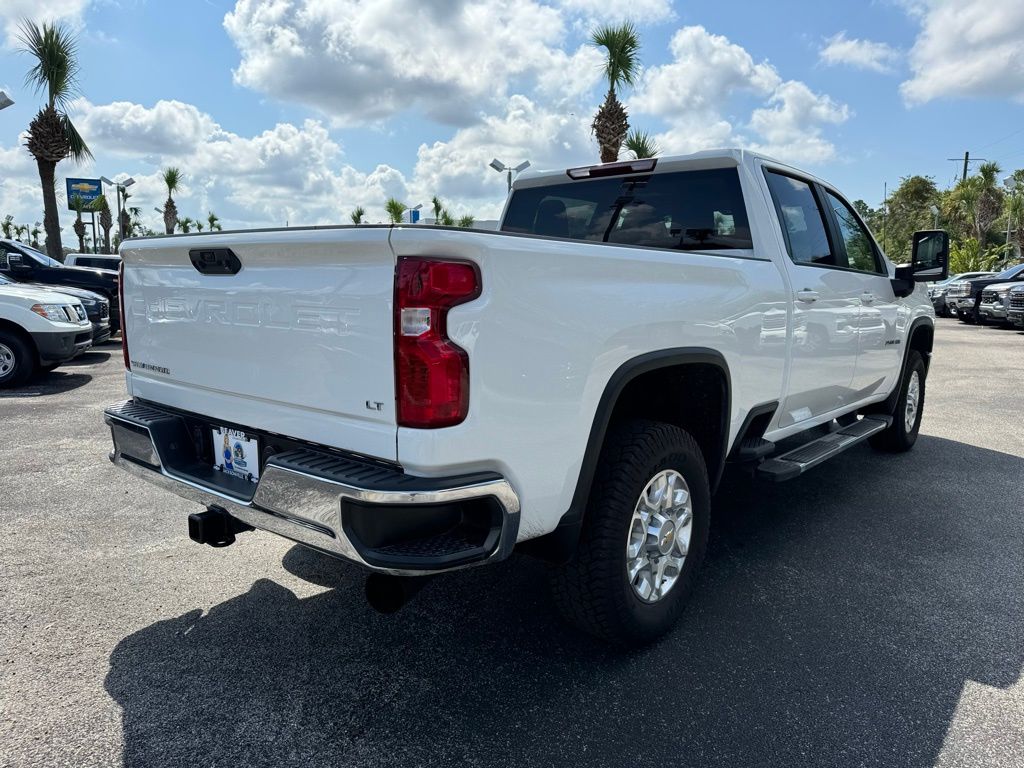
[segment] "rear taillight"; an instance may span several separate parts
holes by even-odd
[[[124,264],[123,261],[119,264],[118,271],[118,296],[123,355],[124,365],[127,370],[131,369],[127,338],[127,331],[126,327],[127,319],[125,312],[124,293]]]
[[[469,403],[469,360],[466,352],[447,337],[447,315],[450,308],[480,296],[481,284],[478,268],[473,263],[422,258],[404,257],[398,261],[395,291],[395,353],[397,416],[399,426],[418,428],[437,428],[455,425],[466,419]]]

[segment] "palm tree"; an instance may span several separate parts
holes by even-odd
[[[402,222],[402,218],[408,206],[394,198],[389,198],[385,205],[385,209],[390,219],[392,224],[397,224]]]
[[[629,126],[626,110],[617,98],[616,88],[634,84],[639,72],[638,54],[640,47],[638,34],[633,24],[627,22],[617,26],[607,25],[596,28],[591,35],[591,45],[605,49],[605,61],[603,67],[609,86],[604,102],[596,114],[592,124],[592,130],[596,137],[600,148],[601,163],[613,162],[618,159],[619,150],[626,138]]]
[[[457,226],[461,228],[472,228],[474,224],[475,220],[472,215],[467,214],[460,217],[458,221]]]
[[[220,231],[223,229],[219,222],[219,218],[213,211],[209,211],[207,218],[208,228],[211,232],[215,230]]]
[[[177,220],[177,224],[181,231],[186,234],[190,232],[193,221],[190,217],[186,217]]]
[[[201,220],[198,219],[194,221],[197,232],[202,232],[203,230],[203,224]]]
[[[39,236],[41,233],[38,224],[33,226],[30,233],[31,237],[31,247],[38,249],[39,247]]]
[[[444,226],[455,226],[455,221],[453,217],[447,209],[442,209],[440,216],[440,224]]]
[[[350,219],[354,225],[359,225],[363,223],[363,219],[365,212],[362,206],[358,206],[350,213]]]
[[[113,225],[112,215],[110,209],[109,204],[105,196],[101,194],[93,203],[93,210],[98,210],[100,214],[99,221],[104,237],[102,253],[107,254],[111,253],[110,240],[110,231]]]
[[[53,258],[62,260],[63,254],[56,196],[55,173],[57,164],[68,157],[81,161],[92,157],[90,150],[64,110],[78,92],[77,76],[79,69],[76,38],[63,26],[44,22],[41,27],[30,21],[24,21],[21,25],[19,37],[23,51],[36,60],[26,77],[26,84],[34,86],[37,92],[46,94],[46,102],[29,124],[27,149],[36,161],[43,195],[47,253]]]
[[[641,131],[637,129],[633,129],[628,134],[623,144],[623,148],[632,153],[635,159],[639,159],[654,158],[659,154],[660,150],[651,135],[645,131]]]
[[[182,179],[181,171],[176,167],[168,167],[163,172],[162,177],[168,191],[168,197],[165,203],[162,211],[166,234],[170,235],[174,233],[175,225],[178,223],[177,210],[172,194],[177,190]]]
[[[13,239],[14,219],[12,215],[7,215],[0,224],[0,229],[3,233],[5,239]]]
[[[440,224],[441,213],[443,210],[443,204],[439,197],[435,195],[432,199],[432,206],[434,214],[434,224],[436,225]]]
[[[82,253],[86,252],[85,243],[86,228],[81,216],[85,203],[82,197],[78,195],[74,195],[71,200],[71,204],[76,212],[76,220],[73,226],[73,229],[79,241],[79,252]],[[49,250],[49,241],[48,243],[48,252]],[[47,236],[49,239],[49,232]]]
[[[23,234],[27,234],[29,228],[25,225],[15,225],[14,229],[15,233],[15,239],[21,241]]]

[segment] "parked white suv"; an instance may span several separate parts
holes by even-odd
[[[64,262],[66,266],[75,266],[116,271],[120,268],[121,259],[120,255],[112,254],[70,253],[65,257]]]
[[[57,292],[13,284],[2,284],[0,288],[0,388],[17,386],[23,383],[39,369],[49,370],[81,353],[92,345],[92,325],[80,300]]]
[[[372,570],[366,591],[375,607],[393,611],[434,573],[502,560],[515,549],[553,562],[554,598],[571,622],[602,637],[624,642],[646,642],[671,628],[693,587],[707,542],[711,500],[727,463],[748,464],[769,482],[791,479],[863,440],[888,451],[908,450],[918,437],[933,336],[933,308],[921,283],[945,278],[949,239],[941,231],[915,234],[912,264],[894,268],[851,205],[830,184],[757,154],[735,150],[524,174],[517,179],[497,233],[432,226],[373,226],[272,230],[130,240],[122,246],[127,401],[105,411],[115,444],[110,458],[129,472],[208,507],[188,520],[192,539],[221,547],[255,526]],[[799,448],[778,448],[783,439],[801,440]]]

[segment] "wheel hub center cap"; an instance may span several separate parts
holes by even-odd
[[[675,541],[675,526],[671,521],[667,521],[661,528],[657,540],[657,550],[660,554],[664,555],[670,552]]]

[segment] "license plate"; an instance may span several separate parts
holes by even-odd
[[[212,435],[215,458],[214,466],[218,470],[255,483],[259,476],[259,459],[258,440],[254,437],[248,437],[244,432],[223,427],[212,427]]]

